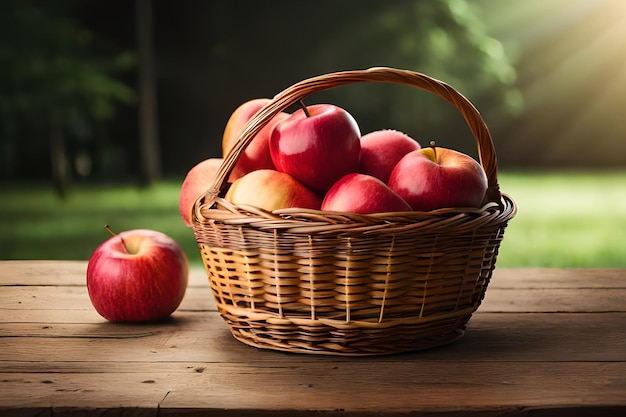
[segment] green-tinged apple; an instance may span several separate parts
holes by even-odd
[[[223,162],[223,158],[209,158],[198,163],[189,170],[184,179],[180,190],[179,199],[179,208],[180,214],[185,225],[188,227],[193,227],[192,216],[193,206],[196,200],[202,195],[212,186],[219,168]]]
[[[441,208],[480,207],[484,199],[487,188],[487,180],[485,172],[479,163],[469,155],[450,149],[437,147],[432,142],[430,147],[411,152],[406,155],[397,163],[390,176],[388,183],[389,187],[407,201],[415,211],[427,211]]]
[[[410,152],[421,148],[420,144],[415,140],[403,132],[391,129],[384,129],[371,132],[366,134],[361,137],[361,156],[359,170],[360,173],[371,175],[386,183],[392,170],[400,159],[405,155]]]
[[[250,172],[237,180],[231,185],[225,196],[226,200],[236,205],[251,205],[269,211],[285,208],[294,208],[319,209],[321,204],[321,199],[310,189],[287,173],[269,169],[263,169]]]
[[[280,112],[269,121],[255,136],[242,153],[233,168],[229,177],[228,181],[232,182],[249,172],[259,169],[275,169],[274,165],[272,161],[269,149],[269,141],[271,132],[275,124],[279,121],[286,118],[290,115],[285,112]],[[222,156],[225,157],[235,144],[243,130],[247,122],[255,116],[262,108],[272,101],[267,98],[254,98],[243,103],[234,110],[227,122],[223,133],[222,142]]]
[[[189,267],[186,255],[177,242],[167,235],[158,231],[143,229],[136,229],[122,232],[109,238],[96,248],[89,260],[86,275],[87,290],[91,301],[97,312],[109,322],[148,322],[160,320],[169,316],[178,308],[186,291],[188,279]]]
[[[360,129],[354,118],[345,110],[337,106],[329,104],[316,104],[295,111],[287,118],[279,122],[275,125],[270,138],[270,151],[273,162],[277,170],[288,173],[307,186],[322,195],[340,178],[347,174],[358,171],[360,156]]]
[[[378,178],[370,175],[357,173],[352,173],[345,176],[340,179],[329,189],[322,202],[321,209],[329,211],[337,211],[366,214],[388,212],[398,212],[411,211],[412,209],[410,205]]]

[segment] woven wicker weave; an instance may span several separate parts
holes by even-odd
[[[194,231],[218,309],[236,339],[255,347],[296,352],[343,355],[377,355],[425,349],[453,342],[464,334],[467,322],[480,305],[490,280],[505,227],[516,211],[513,200],[500,192],[497,180],[497,161],[490,133],[479,113],[470,102],[450,86],[420,73],[389,68],[331,73],[299,82],[281,92],[250,121],[220,168],[214,185],[194,205]],[[275,115],[313,93],[343,85],[364,82],[398,83],[431,92],[454,106],[463,116],[476,139],[481,163],[487,175],[489,187],[481,209],[444,209],[427,212],[384,213],[364,215],[316,210],[286,209],[271,213],[253,207],[232,205],[222,198],[228,185],[225,181],[241,153],[259,130]]]

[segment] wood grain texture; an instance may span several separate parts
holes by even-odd
[[[84,415],[133,416],[207,415],[224,416],[423,416],[540,416],[561,415],[626,416],[626,271],[618,270],[497,269],[481,309],[471,318],[466,335],[453,345],[420,352],[376,357],[352,358],[292,354],[252,348],[233,339],[223,320],[218,316],[203,269],[193,270],[185,299],[170,319],[154,324],[114,324],[106,322],[91,307],[84,283],[86,263],[71,261],[0,261],[0,416],[80,416]]]

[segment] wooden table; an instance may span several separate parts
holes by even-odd
[[[482,306],[470,321],[467,334],[453,345],[416,353],[376,357],[339,357],[295,354],[255,349],[233,339],[215,308],[203,269],[192,270],[186,298],[170,320],[160,324],[138,325],[111,324],[102,319],[92,308],[85,287],[86,261],[0,261],[0,416],[81,416],[85,415],[128,416],[210,415],[217,416],[458,416],[626,416],[626,270],[497,269]]]

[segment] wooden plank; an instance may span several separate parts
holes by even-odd
[[[251,348],[233,339],[225,324],[217,314],[182,312],[167,322],[149,325],[129,325],[105,323],[89,323],[44,325],[32,323],[0,324],[0,369],[18,371],[12,364],[30,361],[39,363],[42,370],[53,363],[68,361],[68,354],[76,363],[105,362],[150,362],[154,363],[177,362],[270,362],[299,363],[303,361],[327,360],[318,356],[294,355]],[[626,361],[626,313],[590,314],[586,313],[534,314],[489,313],[475,315],[470,321],[466,335],[454,344],[436,349],[402,355],[405,360],[471,360],[496,362],[521,361]],[[371,362],[395,360],[393,356],[370,358]],[[370,363],[364,359],[362,363]]]
[[[543,312],[547,313],[558,312],[626,312],[626,288],[518,288],[512,289],[488,288],[484,300],[479,308],[480,312],[529,312],[536,313]]]
[[[626,269],[598,269],[576,268],[496,268],[490,286],[506,288],[603,288],[626,288]]]
[[[121,407],[143,407],[175,410],[181,408],[229,410],[301,410],[385,413],[421,413],[464,410],[539,407],[566,407],[610,404],[626,409],[626,363],[584,362],[572,367],[570,363],[512,363],[504,367],[495,367],[492,363],[467,361],[405,361],[393,370],[393,378],[389,378],[389,363],[371,362],[357,372],[350,363],[317,361],[312,363],[259,365],[207,363],[201,371],[184,363],[149,372],[126,372],[62,374],[44,372],[24,374],[0,373],[0,386],[4,395],[0,399],[0,406],[45,407],[55,406],[108,408]],[[178,366],[179,370],[172,373],[173,366]]]
[[[573,369],[569,364],[537,363],[532,365],[515,363],[508,367],[494,368],[492,364],[477,362],[443,362],[427,363],[410,361],[393,370],[391,374],[387,363],[371,363],[359,373],[353,367],[337,364],[310,366],[245,367],[239,370],[231,367],[220,369],[213,374],[206,371],[197,377],[196,383],[186,386],[184,391],[172,390],[159,407],[184,407],[192,397],[195,404],[224,408],[252,408],[262,403],[266,409],[301,409],[388,412],[426,412],[480,408],[551,406],[569,406],[589,403],[626,405],[626,398],[614,400],[626,391],[625,371],[626,364],[586,363]],[[550,382],[555,385],[548,391],[538,381],[546,375],[551,375]],[[244,371],[241,379],[233,383],[232,375]],[[217,391],[210,391],[215,386],[220,387]]]
[[[626,287],[626,269],[589,269],[573,268],[569,269],[547,268],[496,268],[490,286],[494,288],[564,288],[599,288]],[[23,261],[1,261],[0,270],[0,286],[7,285],[59,285],[80,286],[85,285],[86,261]],[[208,287],[208,281],[205,271],[201,268],[195,267],[190,270],[189,282],[190,286]]]
[[[527,288],[511,289],[489,288],[484,301],[479,308],[481,312],[626,312],[626,288],[589,288],[585,289],[565,288],[547,288],[543,289]],[[87,312],[93,309],[85,287],[69,287],[13,286],[0,289],[0,310],[2,314],[0,321],[20,321],[33,320],[34,312],[39,311],[40,317],[47,322],[51,320],[49,312],[56,310],[67,311],[67,320],[82,319],[82,314],[77,316],[76,311]],[[189,288],[179,308],[180,311],[217,311],[211,290],[207,288]],[[94,316],[88,315],[90,319]]]
[[[86,286],[10,286],[8,287],[0,287],[0,311],[7,310],[7,312],[21,310],[35,311],[60,310],[66,310],[76,318],[76,310],[83,311],[94,309],[89,298]],[[194,311],[217,311],[211,289],[207,286],[206,288],[188,288],[179,309]],[[3,315],[0,321],[5,321],[5,316]],[[41,318],[46,318],[46,314],[42,314]]]
[[[0,285],[84,285],[87,265],[87,261],[56,261],[34,260],[25,261],[21,260],[9,261],[2,261],[0,267]]]
[[[86,278],[87,261],[59,261],[31,260],[27,261],[21,260],[2,260],[0,266],[0,286],[23,285],[44,285],[85,286]],[[205,269],[195,267],[190,270],[189,281],[189,286],[200,286],[209,287],[208,280]]]

